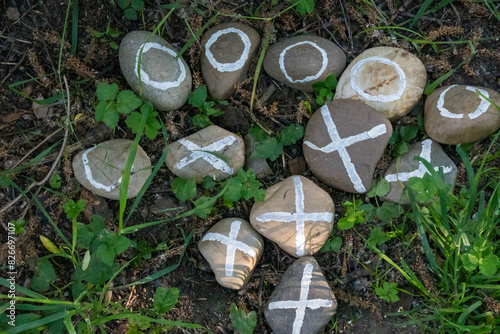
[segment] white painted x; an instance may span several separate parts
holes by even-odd
[[[305,265],[301,282],[301,288],[299,301],[291,300],[272,302],[268,305],[269,310],[282,309],[295,309],[295,317],[292,334],[300,334],[302,326],[304,321],[306,308],[315,309],[326,307],[331,307],[333,304],[333,300],[325,299],[314,299],[308,300],[309,289],[312,277],[313,265],[309,264]]]
[[[241,221],[234,221],[231,223],[231,227],[229,235],[227,236],[217,233],[208,233],[201,241],[217,241],[225,245],[227,249],[226,252],[226,259],[225,264],[226,276],[229,277],[233,275],[234,265],[236,250],[239,250],[247,254],[253,258],[256,257],[256,253],[254,249],[243,242],[236,240],[241,226]]]
[[[296,254],[302,257],[305,253],[305,221],[326,221],[329,223],[333,221],[333,213],[329,212],[305,213],[304,195],[302,182],[299,176],[294,176],[293,178],[295,193],[295,213],[283,212],[271,212],[262,214],[256,217],[256,220],[262,222],[279,221],[288,222],[286,223],[296,222],[296,245],[297,249]]]
[[[174,167],[179,170],[201,158],[207,162],[216,169],[229,174],[233,174],[234,170],[224,161],[210,152],[217,152],[234,143],[237,139],[233,136],[227,136],[213,143],[203,147],[201,147],[185,138],[179,140],[179,143],[184,146],[187,150],[191,151],[189,158],[185,157],[178,162]]]
[[[414,171],[401,173],[391,174],[384,177],[389,182],[401,181],[402,182],[408,181],[412,177],[416,177],[421,178],[427,173],[429,173],[428,169],[425,166],[420,160],[418,168]],[[430,163],[431,163],[431,148],[432,140],[428,139],[422,142],[422,148],[421,152],[419,156],[423,159]],[[452,166],[438,166],[433,168],[438,172],[439,168],[443,168],[443,173],[448,173],[452,171]]]
[[[318,150],[325,153],[330,153],[336,151],[338,151],[349,177],[354,186],[355,190],[361,193],[367,192],[356,169],[346,148],[356,143],[381,136],[387,132],[386,125],[384,124],[380,124],[367,131],[363,132],[359,134],[344,138],[341,138],[327,106],[325,105],[320,110],[331,140],[329,144],[321,148],[310,142],[305,140],[304,144],[305,144],[314,150]]]

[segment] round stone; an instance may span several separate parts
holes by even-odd
[[[250,214],[250,222],[257,231],[265,237],[277,243],[279,247],[292,256],[297,257],[312,255],[318,251],[326,241],[333,227],[334,209],[334,203],[330,196],[313,182],[302,176],[292,176],[267,189],[264,201],[255,203]]]
[[[426,69],[420,60],[414,55],[403,49],[390,47],[376,47],[364,51],[349,65],[340,78],[336,90],[335,99],[353,99],[363,102],[385,114],[392,121],[397,120],[410,112],[422,95],[426,82]]]
[[[243,24],[234,22],[230,23],[221,24],[208,30],[201,41],[204,55],[201,58],[201,71],[211,97],[217,100],[224,100],[236,92],[235,84],[245,81],[248,69],[257,50],[260,42],[260,37],[257,31]]]
[[[209,176],[218,181],[224,180],[237,173],[238,169],[244,165],[245,157],[245,148],[244,143],[241,137],[215,125],[211,125],[185,138],[179,140],[168,145],[168,155],[166,159],[166,165],[174,174],[185,179],[194,178],[200,184],[205,176]]]
[[[80,152],[74,157],[73,162],[74,175],[81,185],[97,195],[110,199],[119,200],[119,193],[123,172],[130,153],[131,148],[133,141],[125,139],[113,139],[104,142],[96,146]],[[129,181],[129,185],[127,193],[127,198],[132,198],[138,195],[139,191],[143,186],[151,173],[151,163],[149,158],[142,148],[138,146]]]
[[[429,174],[428,170],[422,162],[413,158],[419,157],[430,163],[436,171],[442,169],[445,183],[451,185],[451,191],[453,191],[457,175],[457,167],[444,151],[438,143],[430,139],[427,139],[422,142],[416,143],[410,146],[409,151],[393,161],[389,166],[384,176],[385,180],[389,182],[390,188],[389,193],[381,198],[382,200],[396,202],[405,205],[410,203],[408,197],[403,195],[403,189],[409,183],[409,179],[413,177],[422,178],[425,174]]]
[[[120,45],[119,54],[119,59],[120,67],[125,78],[131,87],[136,93],[152,103],[156,109],[164,111],[174,110],[183,106],[187,100],[191,90],[192,84],[191,72],[186,63],[181,56],[176,59],[177,51],[170,44],[160,37],[147,31],[132,31],[124,37]]]
[[[313,35],[303,35],[282,40],[271,46],[268,50],[263,63],[264,69],[271,77],[291,87],[307,92],[312,92],[314,83],[320,81],[324,81],[330,74],[339,77],[346,65],[346,57],[342,50],[329,40]]]
[[[335,100],[330,102],[313,114],[307,125],[304,138],[303,150],[305,159],[314,175],[323,182],[333,187],[347,192],[358,193],[364,193],[371,189],[375,167],[382,156],[392,133],[392,126],[388,119],[378,111],[363,103],[353,100]]]
[[[462,85],[452,85],[439,88],[427,97],[425,104],[424,119],[426,131],[431,138],[443,144],[453,145],[476,142],[485,138],[497,131],[500,127],[500,112],[494,105],[500,106],[500,94],[493,90],[479,87]]]
[[[264,245],[263,239],[252,227],[247,221],[237,218],[226,218],[215,224],[203,237],[198,244],[199,250],[210,265],[215,274],[217,282],[224,287],[232,289],[241,289],[248,281],[256,265],[262,254]]]
[[[335,313],[337,308],[337,302],[335,297],[316,260],[312,257],[305,257],[295,261],[282,276],[281,281],[272,294],[265,308],[264,313],[266,320],[275,334],[302,333],[318,333],[328,324]]]

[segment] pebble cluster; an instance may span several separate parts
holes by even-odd
[[[304,157],[311,171],[319,180],[332,187],[348,192],[362,194],[370,190],[376,165],[382,156],[393,131],[391,123],[408,114],[422,96],[426,80],[426,69],[418,58],[406,50],[390,47],[376,47],[364,51],[347,66],[345,53],[329,40],[313,35],[304,35],[281,40],[269,48],[263,62],[264,69],[273,79],[305,92],[313,92],[313,84],[332,74],[339,78],[335,99],[317,110],[308,122],[303,143]],[[336,299],[313,255],[322,247],[332,230],[334,221],[334,204],[329,194],[304,176],[292,176],[266,189],[265,201],[256,203],[251,210],[249,222],[239,218],[226,218],[213,225],[199,242],[199,250],[209,263],[220,285],[233,289],[241,289],[248,281],[263,252],[264,244],[263,236],[273,241],[288,254],[299,259],[291,265],[274,291],[264,311],[267,321],[275,333],[316,333],[329,322],[336,309]],[[411,177],[423,177],[428,171],[424,164],[414,158],[419,157],[430,163],[435,170],[441,170],[447,183],[454,187],[458,169],[438,143],[451,145],[474,142],[485,138],[500,128],[500,114],[493,104],[500,105],[500,93],[489,89],[469,86],[452,85],[438,89],[426,99],[424,119],[426,131],[430,138],[415,144],[398,161],[394,160],[384,175],[390,186],[390,191],[382,200],[408,204],[402,190]],[[175,110],[184,105],[192,88],[190,69],[174,47],[158,36],[145,31],[134,31],[125,36],[121,43],[119,54],[120,67],[129,86],[160,110]],[[265,160],[250,158],[254,144],[252,137],[243,138],[220,127],[213,125],[170,144],[166,165],[175,175],[201,182],[206,175],[219,181],[234,175],[240,167],[252,168],[259,166],[261,179],[273,173]],[[201,70],[210,94],[215,100],[223,100],[234,94],[236,84],[247,79],[247,72],[260,43],[258,31],[239,23],[225,23],[208,30],[202,39]],[[113,139],[79,153],[74,158],[73,165],[77,179],[85,187],[106,198],[118,199],[119,187],[131,142],[123,139]],[[139,146],[130,178],[128,198],[136,196],[150,174],[150,159]]]

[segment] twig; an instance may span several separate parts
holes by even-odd
[[[341,6],[341,8],[344,18],[345,23],[348,33],[349,40],[350,42],[351,50],[352,52],[354,48],[353,43],[353,38],[352,33],[350,27],[350,23],[347,15],[346,14],[344,7],[344,3],[342,2],[345,0],[340,0],[339,2]]]
[[[9,72],[0,83],[0,87],[12,74],[12,73],[18,69],[24,61],[26,57],[27,54],[25,53],[22,57],[20,61],[18,62],[17,63]]]
[[[42,145],[56,134],[62,130],[60,129],[58,129],[49,135],[42,141],[36,146],[29,151],[29,152],[25,154],[23,158],[16,163],[12,168],[14,168],[16,167],[23,161],[32,153]]]

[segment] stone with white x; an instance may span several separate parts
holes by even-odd
[[[451,190],[453,190],[457,174],[457,168],[453,161],[446,154],[438,143],[430,139],[411,145],[409,151],[401,156],[398,160],[394,160],[388,168],[384,177],[390,184],[390,189],[388,194],[382,197],[383,200],[401,203],[402,204],[409,204],[408,198],[403,195],[403,188],[407,185],[410,178],[414,177],[421,178],[426,174],[430,174],[429,171],[422,161],[415,159],[417,156],[430,163],[434,170],[438,171],[442,170],[445,183],[451,185]]]
[[[293,334],[318,333],[330,320],[335,313],[337,305],[336,299],[317,262],[313,257],[304,257],[294,262],[283,275],[281,281],[272,294],[264,312],[266,320],[274,332],[278,334]]]
[[[385,148],[392,134],[392,126],[386,117],[376,110],[361,102],[350,100],[335,100],[330,102],[313,114],[306,128],[303,147],[305,159],[314,175],[327,184],[338,189],[355,193],[364,193],[371,188],[375,167],[383,154]]]
[[[227,218],[216,223],[200,241],[198,245],[200,251],[210,265],[215,274],[217,282],[225,287],[233,289],[240,289],[248,282],[257,262],[260,258],[263,251],[263,239],[252,227],[247,221],[237,218]]]
[[[266,190],[265,201],[254,204],[250,214],[250,221],[252,225],[260,234],[277,243],[279,247],[289,254],[295,257],[308,256],[314,254],[322,247],[333,227],[334,209],[334,204],[330,196],[313,182],[302,176],[292,176]]]
[[[196,182],[201,183],[204,177],[208,176],[219,181],[228,178],[237,172],[244,164],[245,147],[242,138],[217,126],[212,125],[197,132],[185,138],[169,144],[166,162],[167,167],[176,175],[185,179],[194,178]]]

